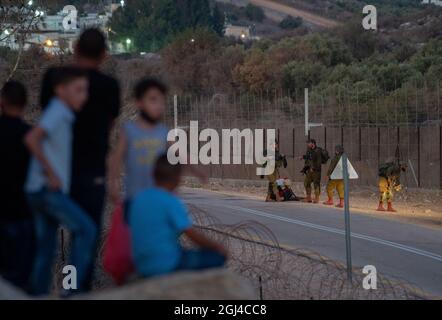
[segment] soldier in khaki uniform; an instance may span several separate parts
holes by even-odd
[[[392,205],[394,192],[396,191],[400,191],[402,188],[400,181],[401,172],[406,170],[406,164],[400,164],[398,160],[397,162],[390,161],[380,166],[379,171],[379,180],[378,184],[380,195],[379,205],[378,206],[377,211],[383,211],[396,212]],[[385,211],[383,204],[386,200],[387,204],[387,208]]]
[[[305,202],[314,203],[319,203],[320,194],[321,190],[321,175],[322,165],[327,159],[323,159],[323,153],[321,148],[317,147],[315,139],[309,139],[307,142],[307,151],[305,155],[300,158],[305,160],[305,165],[302,171],[305,174],[304,185],[306,192],[306,199],[302,200]],[[313,201],[311,196],[312,190],[311,186],[313,183],[315,197]]]
[[[331,176],[336,167],[344,152],[344,149],[342,145],[336,145],[335,150],[335,155],[330,164],[329,168],[327,172],[327,177],[329,178],[326,189],[327,190],[328,200],[323,204],[328,205],[334,205],[333,198],[333,193],[335,189],[339,195],[340,203],[335,207],[344,208],[344,183],[343,179],[331,179]]]
[[[280,197],[276,182],[279,178],[280,177],[279,172],[279,168],[283,167],[286,168],[287,166],[287,162],[286,157],[279,152],[279,145],[277,141],[274,146],[273,145],[275,152],[275,169],[272,174],[271,174],[267,176],[268,182],[268,189],[267,193],[266,202],[275,201],[282,201],[284,200]],[[265,162],[264,167],[267,166]]]

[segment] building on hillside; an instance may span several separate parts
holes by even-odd
[[[12,35],[5,40],[7,41],[1,41],[0,45],[16,50],[20,48],[26,50],[33,46],[41,46],[46,51],[53,54],[71,52],[73,51],[75,41],[82,30],[93,27],[100,28],[107,36],[109,31],[107,26],[109,21],[112,16],[113,9],[115,9],[115,4],[107,6],[105,11],[101,13],[93,12],[87,12],[76,17],[75,26],[69,25],[69,29],[63,24],[68,14],[62,10],[52,15],[44,15],[41,20],[37,25],[35,30],[25,35]],[[1,29],[7,30],[11,30],[15,27],[11,25]],[[23,38],[26,40],[19,40]]]
[[[442,0],[423,0],[422,3],[425,4],[432,4],[440,6],[442,6]]]
[[[229,24],[227,24],[225,28],[225,33],[223,34],[227,37],[233,37],[237,39],[246,40],[252,39],[251,38],[251,30],[250,26],[241,26]]]
[[[224,36],[228,37],[232,37],[238,40],[246,41],[251,40],[257,40],[261,39],[259,37],[255,35],[254,26],[244,25],[240,25],[226,24],[225,27]]]

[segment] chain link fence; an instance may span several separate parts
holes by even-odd
[[[311,128],[309,137],[316,139],[319,146],[325,147],[332,155],[336,144],[343,144],[353,165],[360,175],[359,180],[352,182],[363,186],[376,185],[378,166],[390,158],[398,158],[410,168],[403,178],[405,186],[413,188],[442,189],[442,128],[440,92],[441,86],[437,84],[376,95],[372,95],[360,89],[333,92],[311,91],[309,95],[309,121],[318,125]],[[263,129],[276,129],[281,151],[288,157],[288,172],[294,181],[301,181],[302,177],[299,172],[304,164],[296,159],[305,153],[304,92],[295,92],[269,91],[254,95],[245,93],[236,95],[217,94],[212,96],[176,96],[169,101],[165,120],[170,127],[174,127],[176,118],[178,127],[188,130],[191,121],[198,121],[198,129],[211,128],[217,130],[238,128]],[[256,166],[240,165],[209,165],[202,168],[212,178],[248,179],[256,179],[255,170]]]

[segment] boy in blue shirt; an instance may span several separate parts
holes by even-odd
[[[47,294],[52,280],[52,264],[56,249],[57,229],[62,224],[72,233],[71,257],[70,262],[77,270],[77,283],[75,287],[81,290],[84,283],[86,272],[90,266],[93,257],[95,240],[97,236],[94,223],[87,213],[82,210],[69,196],[71,172],[72,126],[75,117],[74,112],[79,111],[88,97],[88,82],[84,72],[76,68],[60,68],[54,78],[55,95],[43,112],[38,125],[25,136],[25,143],[33,155],[29,170],[25,189],[28,194],[29,203],[35,219],[36,236],[37,244],[36,255],[31,280],[32,292],[37,295]]]
[[[127,210],[132,199],[140,192],[147,188],[154,186],[153,169],[157,158],[163,154],[167,153],[167,148],[170,143],[167,140],[169,130],[162,122],[166,108],[167,94],[168,90],[166,85],[160,81],[154,78],[142,78],[135,86],[133,94],[135,106],[138,110],[138,116],[135,120],[124,123],[120,131],[118,140],[108,162],[109,166],[109,171],[108,188],[111,201],[116,205],[122,202],[125,204],[125,210]],[[194,175],[205,181],[206,177],[201,171],[192,167],[187,167]],[[121,200],[121,172],[124,167],[124,183],[125,187],[124,198]]]
[[[156,161],[153,174],[155,182],[155,186],[139,193],[132,201],[129,211],[129,223],[132,239],[132,249],[136,269],[141,276],[150,277],[181,270],[196,270],[224,266],[227,254],[223,246],[209,239],[192,227],[192,223],[188,213],[183,203],[174,192],[180,183],[181,175],[181,166],[170,164],[165,154]],[[179,238],[183,233],[199,248],[190,250],[184,248],[180,245]]]
[[[167,151],[167,141],[168,129],[162,122],[163,116],[166,109],[166,103],[167,87],[161,82],[153,78],[146,78],[139,81],[134,88],[134,101],[135,105],[139,111],[139,115],[136,119],[124,123],[120,131],[118,140],[109,160],[109,184],[108,188],[111,200],[115,204],[121,203],[120,194],[120,182],[121,172],[124,167],[124,181],[125,183],[124,202],[127,208],[131,199],[139,192],[154,185],[152,174],[156,159]]]

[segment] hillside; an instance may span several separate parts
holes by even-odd
[[[280,21],[286,16],[289,15],[296,17],[301,17],[305,21],[316,26],[324,28],[333,28],[341,24],[337,21],[306,10],[297,8],[295,5],[289,2],[285,3],[281,1],[263,0],[221,0],[217,2],[229,3],[239,7],[243,7],[250,3],[256,6],[263,8],[265,12],[267,17],[273,20]]]

